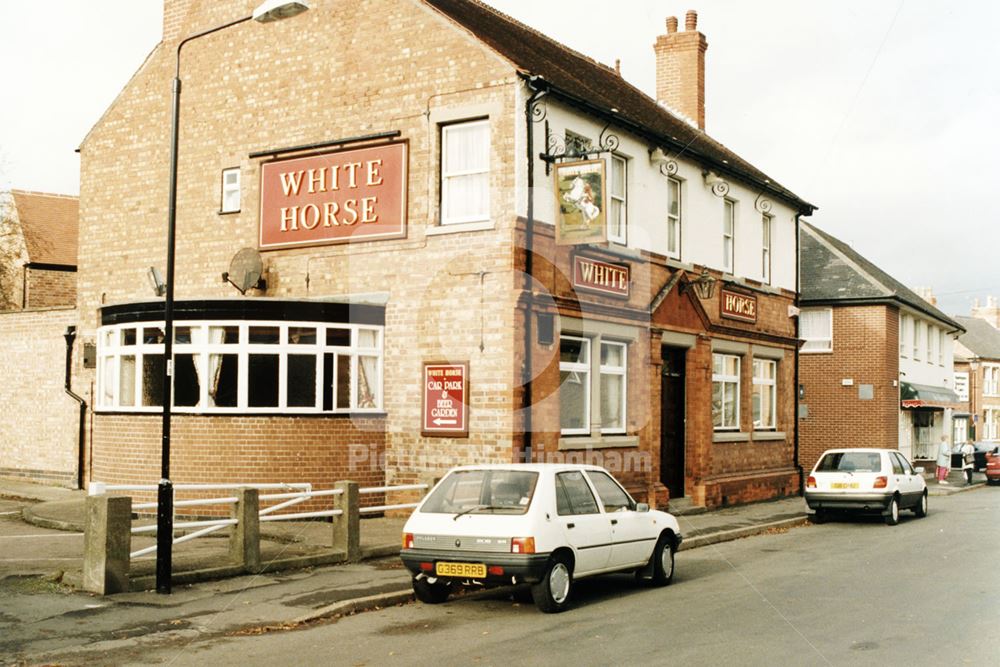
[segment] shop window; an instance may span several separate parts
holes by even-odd
[[[609,206],[607,224],[607,240],[624,245],[627,243],[627,160],[623,157],[616,155],[611,155],[611,175],[609,191]]]
[[[679,180],[674,178],[668,178],[668,204],[666,256],[675,259],[681,259],[681,233],[682,229],[681,212],[681,184]]]
[[[329,412],[376,411],[382,408],[383,343],[381,327],[341,324],[254,322],[180,322],[175,326],[173,404],[177,412],[210,413],[243,412]],[[162,408],[163,332],[161,325],[115,325],[102,328],[98,336],[98,393],[100,410],[154,411]]]
[[[241,197],[240,174],[239,168],[230,168],[222,171],[221,188],[221,202],[220,211],[223,213],[239,212],[241,206],[240,201]]]
[[[740,372],[741,360],[740,356],[715,353],[713,357],[712,417],[715,430],[739,430],[740,400]]]
[[[832,352],[832,309],[803,309],[799,314],[800,337],[805,341],[801,349],[802,353],[817,352]]]
[[[473,121],[446,125],[441,128],[441,225],[489,221],[490,127],[487,119]]]
[[[776,426],[776,402],[777,362],[772,360],[755,359],[753,361],[753,402],[752,409],[754,430],[773,430]]]
[[[762,216],[762,244],[761,259],[762,263],[761,274],[763,283],[768,284],[771,282],[771,243],[772,221],[772,216],[766,214]]]
[[[735,202],[727,199],[724,202],[722,244],[722,250],[723,254],[722,259],[723,270],[727,273],[734,273],[735,245]]]

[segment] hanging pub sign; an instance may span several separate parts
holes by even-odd
[[[720,308],[722,317],[752,323],[756,323],[757,319],[757,300],[756,296],[739,293],[724,289],[721,292],[721,297]]]
[[[628,297],[630,285],[630,269],[629,265],[612,264],[577,255],[573,256],[573,287],[615,296]]]
[[[261,170],[260,249],[272,249],[404,237],[406,233],[408,151],[405,141],[264,163]]]
[[[558,213],[556,223],[556,243],[564,245],[607,242],[606,226],[604,160],[590,160],[578,162],[557,164],[554,171]]]
[[[423,363],[423,388],[422,433],[426,436],[464,437],[468,435],[468,363]]]

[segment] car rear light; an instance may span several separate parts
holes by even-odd
[[[816,485],[816,480],[814,476],[810,475],[807,479],[806,487],[809,488],[816,488],[817,484]]]
[[[880,476],[875,479],[873,488],[878,489],[887,488],[888,480],[886,476]]]
[[[414,549],[414,538],[413,534],[409,533],[403,533],[402,538],[402,549]]]
[[[421,571],[433,571],[434,567],[433,563],[427,562],[422,562],[418,565]]]
[[[499,566],[489,566],[487,571],[490,575],[497,576],[503,576],[504,572],[503,567]]]
[[[511,541],[511,553],[522,554],[531,554],[535,553],[535,542],[533,537],[525,537],[523,538],[513,538]]]

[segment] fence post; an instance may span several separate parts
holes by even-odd
[[[342,514],[334,517],[333,526],[333,548],[345,552],[348,561],[356,561],[361,559],[360,535],[359,488],[358,482],[348,481],[343,481],[335,484],[335,489],[341,489],[343,493],[335,497],[337,508],[342,510]]]
[[[230,558],[248,572],[253,573],[259,572],[261,563],[260,548],[259,491],[254,488],[242,488],[237,491],[238,500],[232,507],[231,518],[236,519],[238,523],[232,527],[229,546]]]
[[[102,495],[85,497],[85,529],[83,575],[83,588],[87,591],[103,595],[128,591],[131,542],[131,498],[126,496],[113,496]]]

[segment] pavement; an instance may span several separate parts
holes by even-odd
[[[174,590],[169,596],[146,590],[101,597],[70,591],[64,585],[78,583],[82,566],[84,492],[0,479],[0,589],[6,594],[33,590],[28,581],[43,581],[68,593],[99,601],[95,608],[129,605],[150,612],[144,621],[140,612],[134,622],[157,623],[156,609],[184,609],[185,618],[212,617],[214,626],[231,628],[255,625],[259,627],[292,625],[410,601],[410,577],[396,558],[404,517],[363,518],[361,524],[363,562],[336,564],[330,559],[332,532],[329,522],[306,521],[264,525],[261,556],[268,569],[261,574],[184,578],[213,560],[219,564],[228,558],[227,539],[211,538],[193,540],[174,547]],[[676,503],[674,507],[684,538],[681,551],[759,534],[782,531],[809,523],[809,513],[801,496],[709,511]],[[951,495],[984,486],[986,480],[979,472],[972,487],[964,486],[960,472],[952,472],[949,485],[939,485],[931,478],[927,484],[931,496]],[[133,572],[153,572],[154,557],[133,560]],[[147,576],[148,588],[154,588],[152,576]]]

